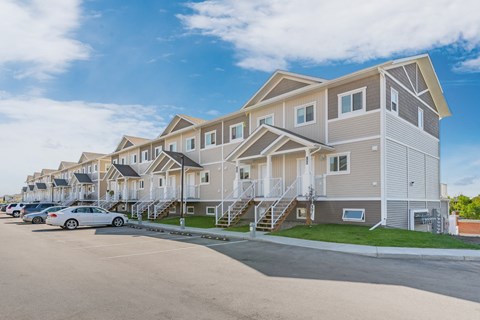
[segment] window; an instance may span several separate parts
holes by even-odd
[[[195,138],[193,137],[189,138],[187,138],[186,141],[186,151],[189,152],[195,150]]]
[[[242,166],[240,167],[239,168],[239,175],[241,180],[246,180],[250,179],[250,166]]]
[[[118,160],[116,159],[114,159],[113,162],[113,164],[117,164]]]
[[[272,114],[268,115],[262,117],[259,117],[257,121],[258,122],[258,126],[259,126],[263,125],[261,124],[274,125],[274,115]]]
[[[399,98],[398,93],[395,89],[391,88],[391,111],[398,114],[398,102]]]
[[[139,189],[142,190],[144,189],[144,180],[139,180]]]
[[[215,215],[215,207],[206,207],[206,215]]]
[[[194,206],[187,206],[186,211],[187,214],[192,214],[196,213],[194,211]]]
[[[160,177],[159,180],[158,187],[163,187],[164,183],[163,182],[163,177]]]
[[[97,172],[98,170],[98,164],[95,164],[94,167],[94,172]]]
[[[300,126],[312,123],[316,122],[315,121],[315,104],[311,104],[307,105],[301,106],[295,108],[295,114],[296,112],[295,121],[295,126]]]
[[[92,172],[92,168],[90,164],[88,167],[88,173],[91,173]]]
[[[419,106],[418,111],[418,126],[420,129],[424,129],[424,113],[423,108],[422,110]]]
[[[148,150],[144,150],[143,152],[142,150],[142,162],[148,162],[149,158],[148,157]]]
[[[240,123],[230,126],[230,141],[240,140],[243,139],[243,127],[244,129],[243,123]]]
[[[210,131],[205,134],[205,147],[214,146],[216,143],[216,131]]]
[[[82,173],[85,173],[85,167],[82,168]]]
[[[163,149],[163,148],[164,147],[160,146],[158,147],[157,147],[153,150],[155,150],[155,158],[158,157],[158,156],[161,152]]]
[[[176,206],[174,205],[170,207],[169,210],[169,214],[175,214],[176,212]]]
[[[97,191],[96,190],[95,185],[92,185],[92,190],[91,190],[93,193]]]
[[[121,163],[122,165],[126,164],[126,159],[125,158],[121,158]]]
[[[175,142],[171,143],[169,145],[169,151],[176,152],[177,150],[177,143]]]
[[[349,154],[339,154],[337,155],[329,155],[328,158],[328,173],[333,174],[349,173],[350,171],[349,158]]]
[[[364,222],[365,220],[365,209],[343,209],[343,213],[342,218],[343,221],[351,221]]]
[[[137,162],[137,154],[132,154],[131,157],[131,162],[132,164],[136,164]]]
[[[209,182],[209,171],[204,171],[200,172],[200,183],[203,184],[209,184],[210,180]]]
[[[296,211],[296,218],[299,219],[306,219],[307,213],[306,208],[297,208]]]
[[[347,115],[351,114],[365,111],[366,87],[351,91],[338,95],[339,117],[343,115]]]

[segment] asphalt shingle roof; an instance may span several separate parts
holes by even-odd
[[[90,178],[87,174],[83,173],[74,173],[75,178],[76,178],[79,183],[88,184],[93,184],[92,180]]]
[[[130,166],[129,165],[117,164],[112,164],[123,177],[133,177],[137,178],[140,177],[136,171]]]
[[[203,168],[202,166],[189,158],[182,153],[170,151],[164,151],[166,155],[167,154],[169,156],[176,162],[180,165],[181,165],[181,161],[182,155],[184,158],[184,165],[187,167],[192,167]]]
[[[64,179],[54,179],[54,184],[56,187],[67,186],[68,186],[68,184],[66,180]]]

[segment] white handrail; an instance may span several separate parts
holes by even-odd
[[[272,205],[271,212],[272,217],[271,222],[271,229],[273,230],[274,227],[276,222],[281,218],[285,211],[291,204],[295,199],[297,195],[297,186],[299,178],[298,178],[294,180],[294,181],[287,189],[281,197],[276,201],[274,205]],[[280,202],[284,200],[285,199],[290,199],[288,204],[282,211],[278,216],[279,217],[275,218],[275,210],[277,206]],[[290,195],[290,198],[286,197]]]
[[[270,200],[263,200],[256,206],[255,207],[255,227],[257,226],[258,222],[259,222],[263,219],[266,214],[276,202],[274,199],[274,201]],[[280,195],[281,193],[282,179],[278,177],[278,180],[276,184],[271,188],[271,192],[269,194],[270,197],[276,194],[277,189]],[[265,210],[262,212],[260,212],[260,208],[261,208],[265,206]]]

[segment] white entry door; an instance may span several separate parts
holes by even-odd
[[[265,196],[265,180],[267,176],[267,165],[265,164],[261,164],[259,165],[258,190],[258,196]]]
[[[169,192],[168,196],[171,197],[176,197],[176,176],[169,176],[168,179],[168,186],[167,190],[169,190]]]
[[[186,198],[196,198],[195,191],[195,173],[188,173],[186,177]]]

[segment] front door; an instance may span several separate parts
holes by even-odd
[[[195,191],[195,173],[188,173],[186,177],[186,198],[196,198]]]
[[[167,187],[168,192],[167,197],[171,198],[172,197],[176,197],[176,176],[169,176],[168,179],[168,189]]]
[[[259,165],[258,190],[258,196],[265,196],[265,187],[267,175],[267,168],[266,164],[261,164]]]

